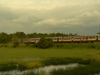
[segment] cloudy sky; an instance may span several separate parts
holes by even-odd
[[[17,31],[21,31],[27,33],[31,33],[35,32],[40,33],[58,33],[56,32],[65,33],[76,33],[80,35],[92,35],[96,34],[99,30],[100,24],[100,0],[0,0],[0,33],[2,32],[11,33],[15,33]]]

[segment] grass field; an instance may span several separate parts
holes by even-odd
[[[90,59],[99,59],[100,55],[100,50],[96,49],[53,49],[55,48],[45,49],[31,48],[0,48],[0,60],[5,60],[16,59],[14,60],[19,59],[29,59],[27,58],[32,59],[37,59],[41,58],[41,59],[53,57],[68,57],[75,58]]]
[[[87,44],[83,43],[79,44],[75,43],[65,44],[67,43],[59,44],[60,43],[55,44],[52,48],[44,49],[40,49],[33,46],[34,45],[27,46],[24,44],[22,44],[15,48],[11,46],[13,45],[7,44],[9,45],[0,45],[0,71],[5,71],[13,69],[17,70],[16,69],[16,64],[19,64],[19,70],[23,70],[23,68],[26,69],[32,69],[37,68],[42,66],[53,65],[59,65],[71,63],[88,64],[88,66],[92,64],[90,63],[94,63],[94,61],[91,61],[93,60],[100,61],[100,47],[99,45],[100,43],[85,43]],[[90,68],[85,67],[87,68],[86,72],[88,69],[91,73],[91,65]],[[93,73],[97,73],[97,72],[99,68]],[[99,64],[96,65],[99,67]],[[87,59],[91,59],[91,60],[87,60]],[[56,71],[54,72],[58,72],[60,71]],[[94,68],[93,64],[92,67]],[[95,69],[92,70],[95,71]],[[14,63],[13,65],[11,64]],[[74,74],[74,69],[73,72]],[[53,71],[52,74],[54,73]],[[78,71],[80,71],[79,69]],[[66,75],[66,73],[64,74]],[[56,75],[55,73],[54,75]],[[75,70],[76,72],[76,69]]]
[[[14,62],[25,65],[28,69],[36,68],[44,65],[43,64],[43,63],[40,62],[43,61],[47,59],[52,57],[56,58],[61,58],[61,59],[60,60],[62,61],[63,59],[62,58],[78,58],[85,59],[90,59],[98,61],[100,61],[100,50],[98,49],[89,49],[85,48],[87,49],[83,48],[85,49],[80,48],[68,49],[55,48],[43,49],[33,48],[29,47],[23,48],[18,47],[16,48],[9,48],[1,47],[0,50],[0,64],[4,64],[12,62]]]

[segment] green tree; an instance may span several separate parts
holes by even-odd
[[[1,33],[0,34],[0,42],[1,44],[5,44],[9,42],[8,39],[8,34],[3,32]]]
[[[30,46],[30,42],[26,42],[26,44],[25,42],[26,46]]]
[[[100,32],[96,33],[100,35]]]
[[[16,31],[15,36],[18,36],[16,37],[23,39],[21,38],[26,38],[26,34],[23,32],[17,32]]]
[[[12,41],[13,47],[18,47],[19,45],[19,41],[18,37],[14,35],[12,38]]]
[[[36,47],[38,47],[42,49],[45,49],[53,46],[53,43],[51,39],[47,39],[43,37],[42,37],[38,43],[37,42]]]

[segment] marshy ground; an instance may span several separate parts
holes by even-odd
[[[51,48],[46,49],[42,49],[30,47],[20,46],[16,48],[8,47],[9,46],[5,47],[0,47],[0,65],[2,65],[2,64],[7,66],[7,64],[11,63],[12,62],[19,64],[21,64],[21,68],[19,66],[19,69],[23,69],[23,68],[28,69],[32,69],[37,68],[42,66],[53,65],[60,65],[72,63],[76,63],[88,65],[88,67],[85,67],[86,71],[92,72],[96,73],[100,72],[99,70],[98,72],[98,66],[100,67],[99,63],[100,59],[100,53],[99,44],[85,44],[87,45],[83,44],[82,45],[78,44],[66,44],[62,45],[64,44],[59,45],[61,44],[56,44],[56,46]],[[59,70],[57,71],[56,70],[52,71],[52,73],[53,75],[57,75],[57,73],[62,72],[64,73],[64,71],[63,70]],[[73,69],[70,74],[69,72],[65,70],[67,73],[64,74],[66,75],[68,73],[70,75],[72,74],[72,72],[75,74],[76,69]],[[84,69],[84,67],[81,67],[77,68],[78,71],[82,69]],[[2,72],[2,69],[6,70],[3,67],[4,67],[6,66],[2,66],[2,67],[0,67]],[[80,71],[79,75],[80,74],[81,75],[81,72],[85,72],[85,69],[84,71]],[[11,68],[8,67],[8,71],[9,70],[12,68],[10,67]],[[98,65],[95,67],[94,66],[94,65]],[[95,68],[95,69],[91,69],[91,68]],[[90,74],[92,73],[88,73],[86,74]],[[28,73],[27,75],[29,75]],[[76,75],[78,75],[77,73]]]

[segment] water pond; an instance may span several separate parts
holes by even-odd
[[[16,70],[3,72],[0,72],[0,75],[29,75],[26,73],[34,72],[36,74],[41,72],[45,72],[45,75],[50,75],[50,72],[55,69],[57,70],[60,69],[67,69],[65,68],[70,69],[71,68],[78,67],[80,65],[76,63],[72,63],[74,64],[62,65],[52,65],[38,68],[38,69],[29,70],[21,71]]]

